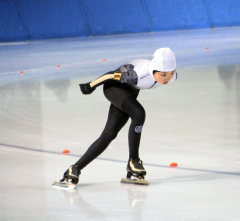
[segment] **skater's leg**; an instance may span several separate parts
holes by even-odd
[[[149,185],[149,182],[143,179],[146,174],[146,170],[144,169],[142,161],[139,158],[139,148],[142,128],[145,120],[145,111],[141,104],[136,100],[136,96],[132,96],[125,99],[122,103],[122,110],[130,116],[132,121],[131,122],[129,130],[129,159],[127,167],[127,171],[128,171],[126,180],[123,178],[121,182],[133,183],[145,185]],[[134,180],[130,179],[132,175],[139,178],[140,179]]]
[[[126,84],[116,83],[112,84],[108,83],[110,84],[105,85],[104,90],[105,95],[107,99],[117,107],[124,112],[129,116],[130,116],[132,121],[129,130],[129,148],[130,158],[137,159],[139,154],[139,147],[141,135],[141,130],[145,120],[145,111],[141,104],[136,100],[140,90],[136,90]]]
[[[129,97],[123,101],[121,106],[123,111],[131,117],[131,121],[132,120],[130,125],[128,138],[129,140],[129,158],[136,159],[140,158],[139,157],[139,147],[140,143],[141,135],[142,128],[145,120],[145,111],[141,104],[136,100],[136,97],[132,96],[130,97]]]
[[[76,162],[75,166],[80,170],[82,169],[88,164],[102,153],[107,147],[111,142],[114,138],[115,139],[118,133],[126,123],[128,121],[129,117],[128,115],[117,108],[113,105],[111,104],[110,108],[107,122],[104,130],[99,138],[93,143],[82,157]]]

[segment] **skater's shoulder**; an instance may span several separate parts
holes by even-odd
[[[134,60],[128,63],[128,64],[132,64],[134,66],[134,70],[139,74],[140,71],[141,75],[143,73],[145,73],[150,63],[150,60],[144,59],[137,59],[135,60]]]
[[[127,64],[139,65],[143,65],[151,63],[150,62],[150,60],[144,59],[137,59],[133,60]]]

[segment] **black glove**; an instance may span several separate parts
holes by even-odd
[[[124,70],[121,75],[120,81],[122,82],[120,83],[126,83],[132,85],[137,85],[138,81],[138,77],[137,73],[133,70],[134,66],[130,64],[124,65],[124,68],[121,69]]]
[[[84,94],[91,94],[95,89],[96,88],[91,88],[90,83],[85,83],[87,84],[79,84],[81,92]]]

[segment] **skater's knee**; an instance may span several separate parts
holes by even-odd
[[[133,97],[129,97],[129,98],[123,101],[122,106],[123,111],[128,114],[131,118],[132,119],[136,119],[141,121],[142,122],[146,121],[145,120],[145,115],[146,117],[145,111],[141,104],[134,98]]]
[[[106,130],[102,133],[101,138],[104,139],[106,141],[110,141],[114,140],[117,136],[117,132],[116,132],[113,130]]]
[[[133,119],[135,119],[139,120],[143,122],[145,121],[146,114],[144,108],[140,107],[142,108],[139,108],[135,109],[133,115],[130,117]]]

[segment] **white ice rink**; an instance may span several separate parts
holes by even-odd
[[[120,221],[240,221],[240,27],[226,28],[111,36],[37,41],[29,42],[0,43],[0,221],[24,220],[55,221],[67,220]],[[120,183],[121,178],[126,176],[126,166],[128,158],[127,134],[130,121],[102,155],[82,170],[79,183],[74,191],[58,190],[51,187],[53,181],[58,180],[69,166],[76,162],[103,130],[108,115],[109,103],[105,98],[100,87],[91,95],[81,95],[78,84],[88,82],[107,72],[115,69],[126,62],[139,58],[151,59],[151,55],[157,48],[169,46],[176,54],[178,78],[177,82],[151,90],[141,90],[138,101],[145,107],[147,117],[143,130],[140,151],[140,156],[147,171],[146,179],[150,182],[150,186],[140,186]],[[173,162],[178,163],[178,167],[173,168],[168,165]],[[70,150],[70,154],[66,155],[61,154],[64,149]]]

